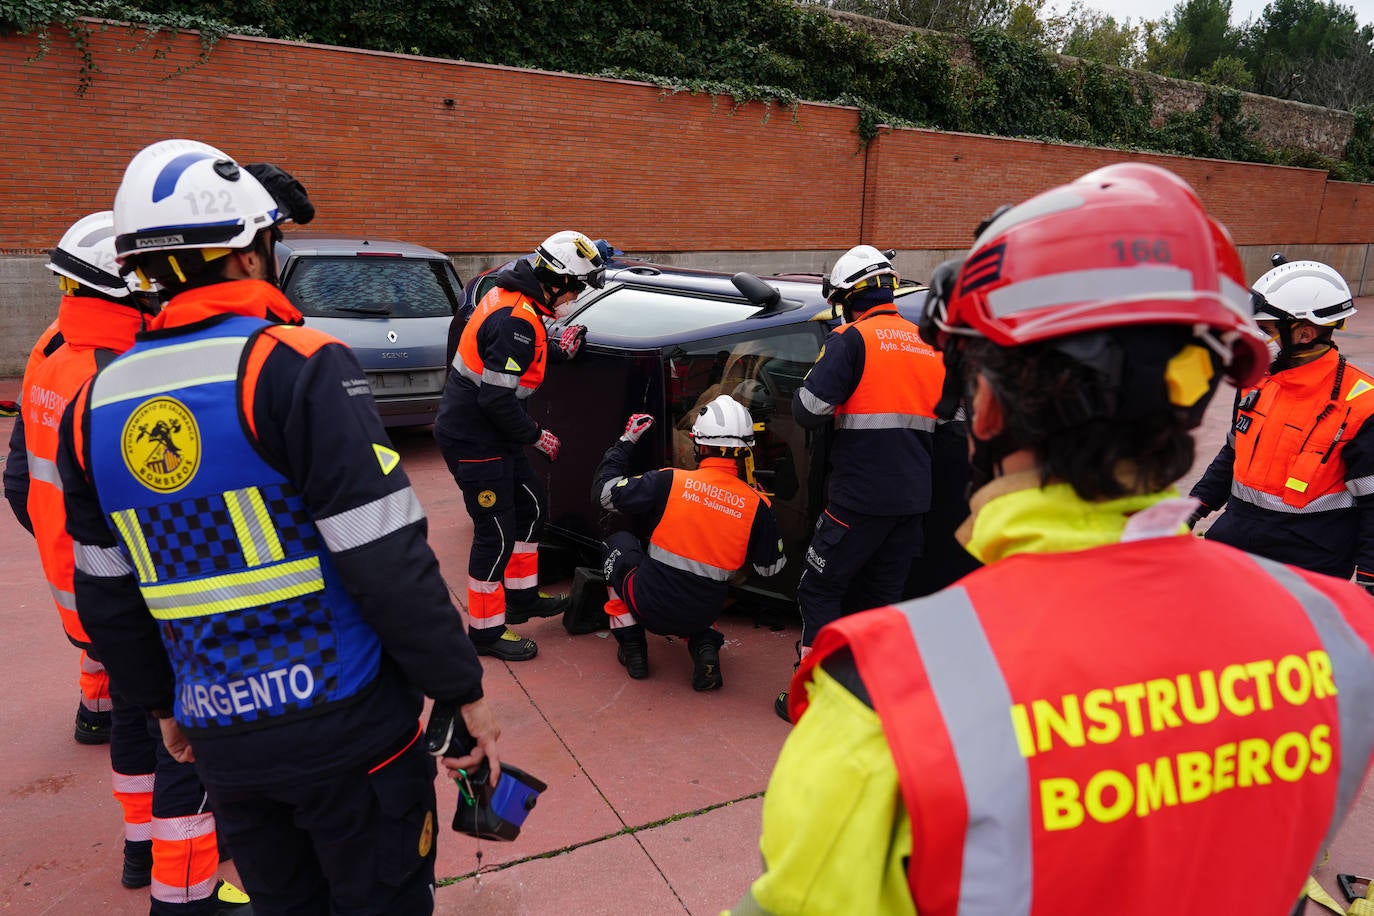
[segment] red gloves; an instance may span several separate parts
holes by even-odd
[[[585,325],[569,325],[561,331],[557,338],[553,339],[553,344],[561,353],[565,361],[572,360],[579,352],[585,340],[587,329]]]
[[[632,443],[636,443],[644,433],[650,429],[654,422],[652,415],[645,413],[636,413],[629,417],[625,430],[619,440]]]
[[[539,439],[534,444],[534,448],[543,453],[551,463],[557,459],[561,445],[559,438],[549,430],[541,428]]]

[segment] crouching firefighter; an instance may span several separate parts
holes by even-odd
[[[654,422],[648,414],[631,415],[624,434],[605,454],[594,475],[593,496],[607,510],[641,516],[653,526],[647,553],[635,534],[621,531],[607,538],[602,567],[610,590],[605,609],[618,644],[618,659],[633,679],[649,676],[646,631],[685,638],[693,662],[692,685],[697,692],[719,689],[723,684],[718,655],[725,638],[713,625],[722,612],[729,580],[748,562],[763,576],[774,575],[784,567],[783,545],[768,499],[752,485],[753,421],[748,409],[725,394],[702,407],[691,431],[698,469],[692,470],[669,468],[626,477],[635,444]]]

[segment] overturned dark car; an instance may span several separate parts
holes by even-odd
[[[600,541],[610,530],[633,529],[634,521],[605,511],[590,495],[593,471],[631,413],[648,412],[658,421],[637,447],[634,472],[669,466],[695,468],[689,431],[701,405],[728,393],[750,410],[756,425],[754,454],[757,480],[770,495],[789,561],[781,574],[764,580],[742,571],[735,582],[738,598],[791,607],[811,530],[824,505],[829,432],[807,432],[792,419],[791,398],[817,358],[826,335],[838,322],[822,295],[820,275],[788,274],[762,277],[678,268],[614,257],[609,263],[604,289],[586,291],[565,323],[587,326],[587,343],[575,362],[551,365],[541,390],[526,403],[532,416],[563,439],[557,463],[533,455],[532,466],[547,479],[549,519],[541,547],[541,577],[553,580],[568,578],[575,566],[597,566]],[[914,321],[925,299],[925,287],[908,283],[898,290],[898,309]],[[490,273],[474,278],[466,298],[475,303],[491,284]]]

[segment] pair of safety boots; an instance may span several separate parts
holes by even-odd
[[[125,888],[136,889],[150,886],[152,878],[153,853],[151,840],[137,841],[125,840],[121,883]],[[248,895],[234,885],[222,879],[217,883],[209,903],[215,916],[252,916],[251,900]],[[228,855],[221,847],[221,862]]]
[[[723,686],[718,647],[709,642],[688,646],[694,664],[692,678],[692,689],[701,692],[718,689]],[[637,638],[631,637],[619,640],[617,659],[626,669],[629,676],[634,679],[646,679],[649,674],[647,639],[641,632]]]
[[[558,616],[566,611],[570,603],[568,596],[552,596],[540,593],[523,601],[507,592],[505,616],[507,624],[522,624],[534,618],[545,618]],[[497,639],[481,642],[474,639],[474,646],[478,654],[493,657],[506,662],[517,662],[534,658],[538,652],[537,643],[506,628]]]

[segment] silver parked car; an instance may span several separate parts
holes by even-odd
[[[445,350],[449,325],[462,297],[462,283],[446,255],[417,245],[390,240],[289,233],[277,247],[282,290],[305,316],[305,323],[340,339],[352,347],[365,371],[383,421],[389,427],[431,424],[437,411],[446,373]]]

